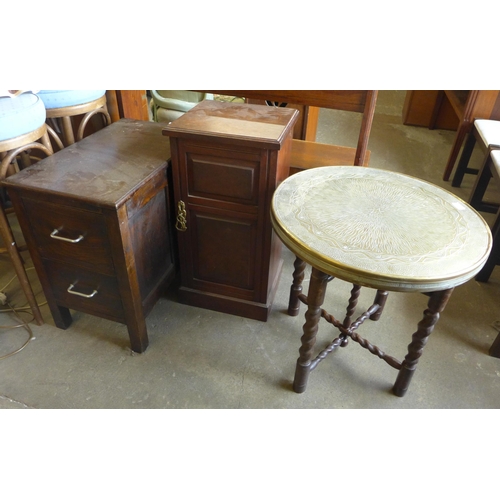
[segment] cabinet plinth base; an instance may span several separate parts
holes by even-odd
[[[215,311],[266,322],[273,303],[261,304],[224,296],[187,288],[181,286],[178,290],[178,297],[180,302],[187,305],[198,307]]]

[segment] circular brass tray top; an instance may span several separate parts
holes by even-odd
[[[274,229],[286,246],[299,257],[323,272],[356,284],[389,291],[433,291],[457,286],[469,280],[481,269],[490,252],[492,243],[491,231],[482,217],[466,203],[451,193],[435,185],[407,175],[366,167],[337,166],[315,168],[294,174],[280,184],[273,196],[271,217]]]

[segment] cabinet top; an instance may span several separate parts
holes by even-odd
[[[135,189],[143,183],[160,168],[164,167],[170,157],[170,146],[161,133],[164,124],[137,120],[122,119],[70,146],[5,179],[2,184],[19,189],[41,192],[88,201],[101,205],[117,206],[126,201]]]
[[[292,132],[294,124],[298,116],[297,109],[259,105],[221,102],[205,100],[177,119],[164,128],[163,135],[173,137],[184,137],[195,138],[204,137],[216,139],[235,141],[269,149],[280,149],[282,142],[288,134]]]

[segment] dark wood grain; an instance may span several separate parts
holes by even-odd
[[[161,138],[162,125],[149,122],[123,119],[111,128],[107,127],[96,133],[26,169],[15,176],[15,185],[22,184],[25,190],[50,200],[54,196],[68,199],[68,205],[82,206],[88,201],[86,209],[95,211],[102,207],[113,208],[124,203],[132,196],[131,185],[138,188],[147,181],[147,178],[170,158],[169,143]],[[9,185],[13,177],[9,177],[5,182]]]
[[[305,122],[306,129],[294,139],[292,150],[292,165],[291,174],[306,169],[322,166],[349,165],[368,166],[370,154],[368,150],[368,145],[378,92],[374,90],[223,90],[211,90],[206,92],[244,97],[252,102],[256,100],[272,103],[286,103],[305,107],[306,116],[301,117]],[[357,140],[356,148],[314,142],[316,137],[307,131],[308,109],[317,107],[361,113],[362,119]]]
[[[180,300],[188,304],[265,321],[269,314],[282,265],[281,243],[273,234],[269,217],[272,195],[277,185],[288,176],[289,172],[293,126],[298,114],[296,110],[255,105],[205,101],[165,128],[164,134],[170,138],[176,203],[185,202],[187,231],[177,233],[181,272]]]
[[[367,91],[361,90],[211,90],[204,92],[255,99],[267,100],[282,103],[290,103],[325,108],[329,108],[348,111],[363,112],[365,106],[367,95]]]
[[[169,226],[171,218],[171,184],[168,179],[170,149],[161,132],[162,124],[129,120],[120,120],[75,144],[9,178],[6,186],[11,197],[56,325],[65,329],[72,323],[69,308],[127,324],[131,349],[141,353],[148,347],[148,339],[145,318],[160,295],[175,277],[175,254]],[[50,234],[55,228],[63,238],[81,241],[69,242],[51,238]],[[70,284],[76,292],[93,297],[84,297],[68,292]]]
[[[417,364],[430,335],[432,332],[454,289],[450,289],[437,291],[431,293],[428,302],[428,307],[424,312],[422,320],[418,324],[418,328],[412,337],[412,341],[408,346],[408,353],[403,361],[393,388],[394,394],[400,397],[404,396],[408,388],[416,369]]]

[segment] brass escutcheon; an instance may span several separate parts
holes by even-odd
[[[185,209],[185,205],[183,201],[179,201],[178,204],[177,209],[178,207],[178,212],[175,226],[177,230],[183,232],[187,230],[186,220],[186,216],[187,214]]]

